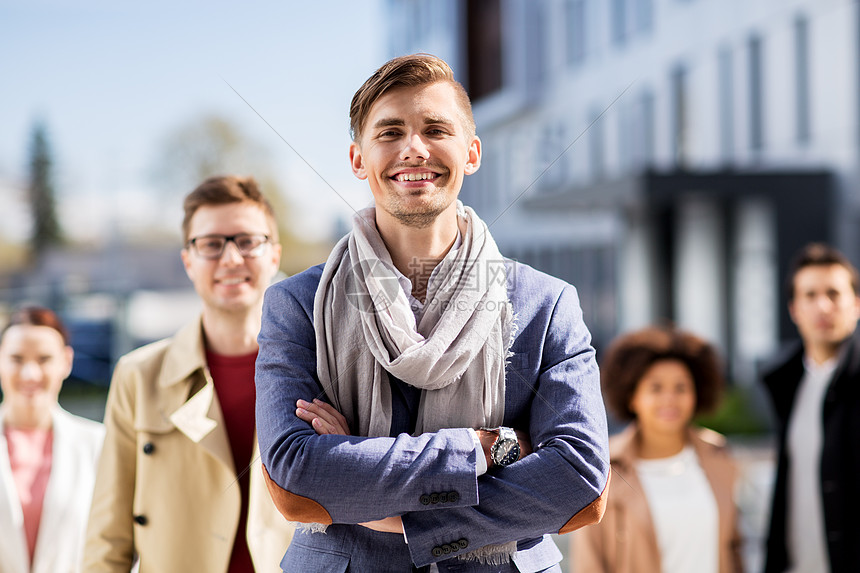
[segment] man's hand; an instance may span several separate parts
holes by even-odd
[[[477,432],[487,463],[487,468],[491,468],[495,465],[490,452],[491,448],[497,437],[497,433],[479,429],[475,431]],[[515,430],[520,448],[520,454],[518,460],[533,452],[529,436],[526,432],[519,430]]]
[[[312,403],[301,400],[297,400],[296,416],[310,424],[318,435],[329,434],[351,435],[345,417],[332,406],[315,398]],[[375,531],[382,532],[403,534],[402,520],[398,515],[374,521],[358,524]]]
[[[330,434],[351,435],[347,422],[344,416],[329,404],[315,398],[312,403],[307,402],[303,400],[298,400],[296,413],[297,417],[310,424],[318,435]]]
[[[375,521],[358,524],[360,525],[378,532],[396,533],[403,534],[404,532],[401,516],[394,516]]]

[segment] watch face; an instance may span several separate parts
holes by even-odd
[[[515,434],[512,430],[505,428],[501,428],[499,437],[493,445],[491,451],[493,462],[497,465],[504,467],[518,460],[520,455],[520,448]]]
[[[499,443],[497,451],[497,457],[504,460],[517,444],[517,443],[506,440]]]

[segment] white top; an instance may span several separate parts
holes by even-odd
[[[823,439],[822,410],[824,398],[837,364],[836,357],[820,365],[804,357],[804,373],[798,388],[788,425],[787,450],[789,461],[787,481],[788,493],[787,516],[787,545],[791,567],[786,573],[812,573],[828,571],[828,559],[824,534],[823,509],[820,484],[820,462]]]
[[[45,494],[33,561],[31,565],[23,523],[23,513],[11,470],[5,434],[0,430],[0,573],[73,573],[78,571],[95,478],[96,468],[104,437],[104,428],[101,424],[72,415],[58,406],[53,413],[53,434],[52,467]],[[3,415],[0,411],[0,427],[3,423]]]
[[[719,565],[718,548],[719,520],[717,504],[711,487],[692,447],[688,445],[678,454],[667,458],[638,460],[636,464],[636,470],[643,487],[653,521],[659,548],[662,573],[718,573]]]

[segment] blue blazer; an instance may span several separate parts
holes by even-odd
[[[564,533],[601,519],[609,473],[607,428],[594,352],[574,287],[524,265],[508,261],[508,293],[513,307],[517,332],[507,368],[504,425],[528,431],[535,452],[505,468],[495,467],[476,478],[476,448],[468,428],[453,428],[411,436],[421,392],[391,376],[393,420],[390,437],[319,435],[295,415],[296,399],[326,398],[316,376],[313,300],[323,269],[319,265],[270,287],[265,297],[256,373],[258,436],[270,490],[277,506],[289,520],[329,524],[325,533],[297,532],[280,565],[286,571],[410,572],[413,567],[437,563],[440,572],[540,571],[554,566],[562,557],[547,533]],[[517,540],[517,550],[512,564],[493,566],[456,557],[480,547]],[[355,524],[400,515],[406,535],[373,532]]]

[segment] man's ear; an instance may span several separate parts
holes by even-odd
[[[481,140],[475,135],[469,145],[467,161],[465,167],[465,174],[470,175],[476,172],[480,166],[481,162]]]
[[[180,252],[181,258],[187,275],[189,279],[193,280],[193,279],[190,273],[190,269],[191,265],[190,256],[189,250],[187,248],[183,248]]]
[[[350,144],[349,153],[350,162],[353,173],[356,177],[362,180],[367,179],[367,174],[363,162],[363,158],[359,144],[354,141]]]

